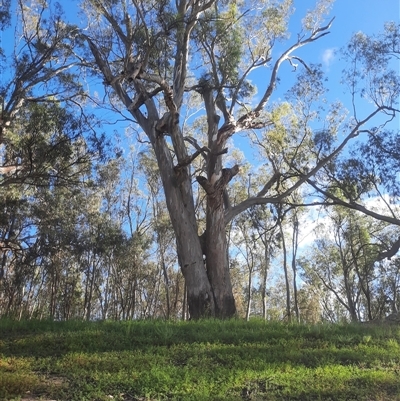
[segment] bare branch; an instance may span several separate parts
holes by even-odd
[[[120,26],[115,19],[108,11],[102,3],[101,1],[97,0],[95,0],[95,4],[100,10],[102,14],[112,26],[114,30],[120,38],[123,43],[126,44],[127,42],[127,37],[122,30]]]
[[[400,248],[400,238],[392,244],[391,248],[386,251],[378,253],[378,261],[382,260],[386,258],[389,260],[394,256],[396,255]]]
[[[281,173],[279,172],[275,172],[273,176],[268,181],[264,186],[262,190],[257,194],[257,197],[261,197],[266,195],[267,193],[276,182],[280,179],[281,175]]]
[[[241,125],[244,129],[248,127],[248,122],[259,116],[260,112],[264,109],[270,98],[275,88],[277,82],[278,72],[282,63],[289,58],[290,55],[296,50],[310,43],[311,43],[330,33],[326,31],[330,28],[334,18],[327,25],[318,29],[305,39],[300,39],[294,44],[285,51],[277,60],[274,65],[271,75],[270,79],[269,84],[262,98],[256,107],[251,111],[247,113],[238,119],[237,124],[240,128]]]
[[[128,109],[131,107],[132,103],[131,99],[126,92],[119,82],[115,80],[110,68],[106,60],[102,56],[96,45],[94,43],[88,36],[84,35],[84,36],[95,59],[97,65],[100,69],[105,79],[113,88],[118,95],[120,99]]]
[[[359,128],[381,111],[381,109],[377,109],[366,117],[365,119],[357,123],[355,126],[336,149],[329,155],[317,163],[315,167],[310,170],[307,174],[301,174],[300,177],[296,183],[279,195],[271,198],[255,197],[249,198],[235,206],[225,214],[225,223],[228,224],[230,220],[240,213],[252,206],[270,203],[279,203],[291,194],[305,182],[311,183],[310,178],[314,176],[317,172],[336,157],[343,149],[349,141],[359,135]],[[264,189],[259,193],[264,194]],[[268,190],[269,182],[266,185]]]
[[[7,174],[13,174],[24,169],[24,166],[22,165],[8,165],[6,166],[0,166],[0,174],[4,175]]]
[[[372,211],[361,205],[355,202],[347,202],[337,197],[329,192],[322,189],[312,180],[308,179],[307,183],[311,185],[315,190],[334,202],[334,204],[338,205],[354,210],[362,212],[364,214],[374,218],[378,220],[383,221],[400,227],[400,219],[388,216]]]

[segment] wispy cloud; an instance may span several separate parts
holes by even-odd
[[[322,55],[322,59],[324,66],[328,69],[334,61],[335,59],[336,53],[336,49],[334,48],[327,48],[329,49],[325,49]]]

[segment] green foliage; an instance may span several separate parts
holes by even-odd
[[[374,399],[397,400],[400,389],[396,370],[400,361],[398,354],[400,331],[394,326],[328,325],[289,325],[252,320],[248,322],[234,321],[165,322],[161,321],[111,322],[84,323],[77,321],[62,322],[38,321],[25,321],[17,322],[3,319],[0,323],[0,399],[22,396],[29,390],[32,396],[50,397],[62,400],[108,399],[127,400],[131,399],[172,400],[280,400],[284,398],[299,400],[309,399],[356,400]]]
[[[3,0],[0,4],[0,31],[2,32],[7,27],[10,25],[11,16],[10,11],[11,0]],[[0,67],[0,71],[4,71],[3,70],[5,63],[4,51],[3,46],[3,42],[2,44],[0,40],[0,58],[2,66]]]
[[[328,15],[333,5],[334,0],[319,0],[316,5],[314,9],[308,11],[302,22],[303,22],[303,29],[314,32],[321,27],[326,15]]]
[[[286,0],[284,1],[272,1],[268,2],[266,9],[262,13],[262,18],[265,29],[272,41],[276,39],[286,39],[289,35],[288,30],[288,20],[293,11],[293,0]]]
[[[357,162],[360,166],[359,170],[359,178],[361,182],[369,181],[370,183],[377,182],[384,187],[385,191],[392,197],[397,198],[400,194],[400,181],[397,173],[400,167],[400,133],[392,131],[380,131],[376,132],[373,128],[373,135],[370,135],[365,143],[361,144],[358,153],[353,149],[353,155],[357,158]]]
[[[346,48],[342,52],[345,58],[350,63],[350,68],[344,71],[344,78],[352,88],[353,92],[356,93],[380,106],[391,106],[395,105],[400,93],[400,79],[396,68],[396,63],[393,63],[392,56],[397,57],[400,53],[399,42],[398,38],[400,35],[400,25],[393,22],[385,24],[384,32],[378,35],[369,36],[362,32],[356,33],[351,40]]]
[[[1,30],[2,30],[10,24],[10,10],[11,0],[3,0],[0,5],[0,26]]]
[[[3,130],[3,141],[4,145],[3,156],[4,165],[20,164],[19,173],[11,177],[3,176],[0,185],[7,185],[8,179],[13,183],[21,183],[35,185],[51,185],[56,181],[63,184],[76,181],[81,173],[89,171],[91,157],[94,155],[94,150],[89,150],[84,137],[85,129],[82,121],[78,119],[68,110],[61,107],[58,102],[44,104],[36,103],[30,103],[25,107],[21,109],[18,120],[12,122],[9,128]]]
[[[223,82],[229,84],[234,84],[238,78],[238,70],[240,63],[240,59],[242,55],[242,46],[244,31],[241,26],[237,24],[237,19],[239,15],[237,7],[235,3],[228,4],[228,10],[217,15],[216,30],[216,44],[219,51],[218,66],[223,78]]]

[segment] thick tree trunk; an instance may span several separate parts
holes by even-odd
[[[213,291],[215,306],[215,316],[219,318],[229,318],[235,316],[236,309],[230,277],[226,233],[225,210],[224,192],[230,180],[238,173],[239,169],[236,165],[231,168],[222,168],[222,156],[225,152],[224,148],[226,140],[218,129],[218,124],[220,119],[216,112],[215,103],[212,89],[207,82],[201,91],[205,104],[207,116],[208,134],[208,145],[209,153],[207,159],[207,178],[202,176],[196,178],[207,194],[206,223],[205,242],[204,253],[206,257],[206,262],[207,274]]]
[[[215,316],[215,306],[213,292],[204,267],[203,256],[199,242],[198,235],[190,235],[187,232],[184,237],[177,235],[178,254],[182,272],[185,278],[187,293],[187,301],[189,309],[190,318],[194,319],[198,319],[202,317]]]
[[[218,191],[215,193],[208,195],[207,200],[206,237],[206,245],[205,249],[207,273],[209,279],[213,290],[215,305],[215,316],[219,318],[227,318],[232,317],[236,314],[236,310],[230,277],[229,267],[229,263],[227,255],[227,243],[225,225],[224,209],[223,204],[223,191]]]
[[[139,68],[130,78],[139,96],[132,100],[119,80],[113,74],[107,62],[93,41],[87,38],[91,50],[107,82],[111,84],[115,92],[147,135],[155,153],[163,186],[168,210],[176,237],[178,257],[187,288],[187,299],[190,317],[196,319],[206,316],[231,317],[235,314],[235,306],[230,279],[226,248],[225,220],[223,204],[223,192],[228,182],[238,171],[238,167],[227,169],[224,174],[221,165],[221,157],[226,138],[218,134],[218,117],[215,112],[215,107],[211,87],[205,93],[205,98],[209,129],[209,159],[207,165],[207,193],[208,197],[206,247],[207,272],[204,265],[203,251],[199,237],[193,198],[190,165],[194,158],[188,155],[179,123],[179,112],[182,102],[185,82],[189,35],[194,25],[195,19],[187,25],[177,46],[176,63],[174,74],[174,83],[172,88],[160,77],[147,74]],[[160,119],[159,108],[141,81],[156,83],[163,92],[167,111]],[[173,153],[165,140],[165,134],[171,137]],[[140,106],[145,106],[147,113],[142,113]]]

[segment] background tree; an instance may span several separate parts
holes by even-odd
[[[319,281],[347,311],[348,315],[352,321],[367,320],[373,320],[382,316],[379,311],[382,304],[380,299],[380,284],[379,269],[376,264],[379,257],[380,242],[386,229],[385,225],[351,210],[340,208],[336,208],[326,220],[325,227],[319,229],[319,237],[307,262],[304,258],[301,263],[305,272],[304,277],[308,283]]]
[[[90,161],[96,152],[95,148],[89,146],[90,139],[95,139],[96,135],[88,135],[90,128],[87,123],[88,114],[78,114],[68,106],[84,99],[82,86],[73,70],[78,64],[73,52],[78,45],[73,39],[71,33],[75,28],[61,21],[59,7],[48,10],[45,4],[33,2],[30,4],[20,1],[15,5],[17,41],[14,46],[1,49],[1,57],[8,62],[3,64],[7,69],[0,90],[0,181],[1,201],[5,211],[10,210],[7,205],[13,204],[15,214],[17,205],[24,205],[26,219],[16,231],[7,232],[6,221],[3,233],[1,247],[3,263],[0,269],[0,280],[4,276],[7,260],[16,256],[15,252],[19,250],[19,257],[34,244],[33,235],[35,228],[27,228],[28,222],[32,217],[30,200],[35,197],[35,188],[47,186],[77,184],[90,166]],[[4,30],[10,22],[11,2],[6,1],[1,4],[0,21]],[[12,221],[16,221],[12,215],[3,217]],[[19,239],[12,233],[19,232]],[[101,142],[96,140],[95,144],[100,146]]]

